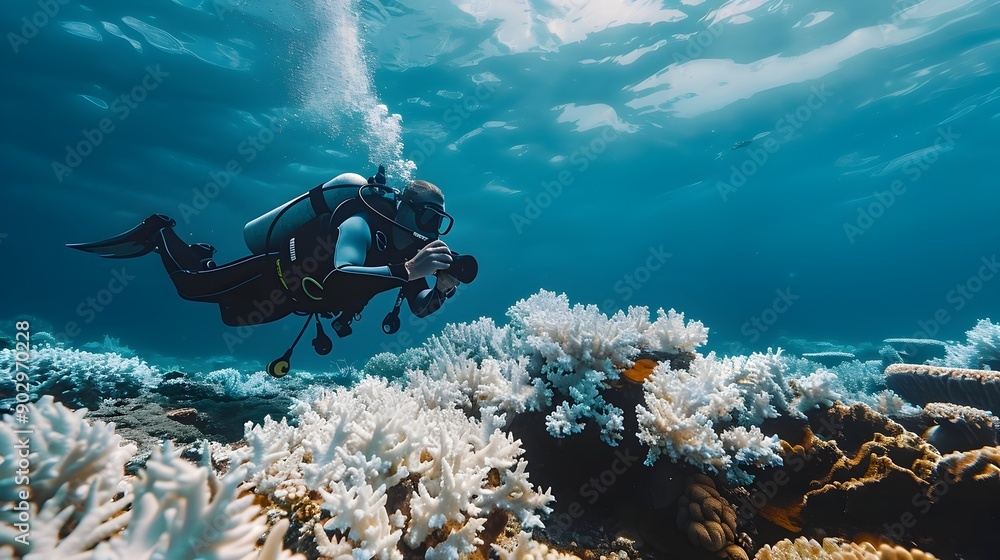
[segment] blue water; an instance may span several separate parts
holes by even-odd
[[[387,337],[378,328],[394,297],[386,293],[372,301],[351,337],[337,342],[330,357],[315,356],[306,342],[297,350],[294,367],[324,370],[416,344],[446,324],[488,316],[501,320],[508,306],[544,287],[609,311],[630,305],[676,308],[711,328],[709,347],[748,351],[799,339],[863,343],[904,335],[958,340],[979,318],[998,317],[1000,282],[993,263],[998,250],[997,131],[1000,120],[1000,6],[987,0],[827,3],[772,0],[717,1],[361,2],[354,1],[256,2],[178,0],[143,2],[9,2],[2,11],[4,84],[0,106],[4,175],[0,248],[6,265],[0,311],[4,320],[31,318],[35,329],[60,333],[75,347],[111,335],[144,355],[233,362],[256,368],[283,352],[302,324],[294,317],[257,328],[250,337],[228,345],[216,305],[180,300],[156,256],[119,262],[67,250],[62,244],[100,239],[130,228],[153,212],[172,215],[182,239],[216,245],[220,263],[245,256],[242,228],[247,221],[343,171],[371,174],[379,162],[388,164],[391,185],[419,177],[440,185],[457,224],[444,241],[479,258],[481,275],[429,320],[404,319],[400,333]],[[128,282],[117,294],[105,292],[116,273]]]

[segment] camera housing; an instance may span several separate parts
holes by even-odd
[[[441,270],[454,277],[462,283],[468,284],[475,280],[478,274],[478,261],[471,255],[463,255],[451,250],[453,261],[449,267]]]

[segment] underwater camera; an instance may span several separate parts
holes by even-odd
[[[468,284],[475,280],[478,273],[478,261],[471,255],[466,255],[460,254],[454,251],[450,251],[454,261],[448,267],[437,272],[446,272],[457,279],[460,283]],[[382,331],[389,335],[394,334],[399,330],[401,323],[399,317],[399,312],[403,299],[403,290],[401,289],[396,299],[393,309],[387,314],[382,323]],[[335,321],[334,327],[336,331],[338,327]]]

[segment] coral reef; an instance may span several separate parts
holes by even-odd
[[[178,559],[213,558],[293,558],[279,547],[284,531],[281,525],[269,531],[263,554],[256,544],[268,531],[268,523],[243,484],[245,467],[237,465],[222,479],[206,463],[198,467],[178,457],[169,441],[154,452],[138,476],[125,478],[124,466],[136,449],[132,444],[123,445],[112,424],[84,421],[85,409],[73,411],[46,395],[26,407],[31,429],[27,436],[8,414],[0,425],[0,499],[11,506],[0,509],[4,523],[0,528],[0,553],[16,554],[28,560],[61,556],[124,559],[155,557]],[[16,467],[30,475],[30,484],[22,477],[14,477]],[[13,453],[17,448],[29,450],[27,454]]]
[[[911,402],[921,405],[931,402],[944,401],[993,411],[1000,410],[1000,372],[989,370],[960,369],[928,365],[894,364],[886,368],[885,373],[887,386]]]
[[[887,338],[882,341],[889,345],[905,363],[920,364],[936,359],[940,359],[945,356],[947,343],[938,340],[919,338]]]
[[[501,560],[579,560],[579,558],[575,555],[552,549],[546,545],[538,542],[531,539],[531,534],[520,532],[512,550],[508,550],[497,544],[493,544],[492,547]]]
[[[736,542],[737,536],[736,509],[720,495],[712,479],[702,474],[694,474],[687,480],[684,492],[678,502],[677,526],[689,539],[695,545],[714,553],[719,557],[734,560],[748,560],[748,555]]]
[[[988,318],[979,320],[976,325],[966,333],[967,339],[967,344],[948,344],[945,349],[945,357],[929,361],[933,365],[952,368],[971,369],[985,368],[994,369],[1000,369],[1000,325],[993,323]]]
[[[336,556],[332,551],[353,550],[354,558],[403,558],[403,550],[425,550],[428,558],[453,558],[472,551],[483,541],[478,537],[492,515],[515,514],[524,527],[541,526],[539,515],[553,496],[535,490],[529,482],[520,444],[498,428],[488,431],[484,424],[444,401],[443,408],[428,404],[419,391],[410,391],[375,378],[366,378],[353,388],[321,393],[316,399],[295,408],[296,426],[267,419],[263,424],[250,427],[246,435],[247,446],[235,454],[248,462],[250,480],[256,492],[302,521],[300,536],[316,538],[321,555]]]
[[[773,412],[769,393],[759,390],[760,383],[774,383],[773,379],[758,379],[755,383],[737,383],[740,361],[727,359],[717,360],[714,354],[696,357],[687,370],[673,370],[668,363],[659,364],[643,386],[645,403],[636,408],[639,425],[638,439],[650,447],[646,462],[651,465],[663,454],[675,461],[686,461],[699,468],[712,472],[726,471],[736,479],[745,479],[746,475],[740,467],[746,465],[763,466],[780,464],[778,438],[767,437],[755,426],[724,426],[738,421],[745,415],[752,417]],[[756,355],[755,361],[767,361],[768,356]],[[748,399],[755,405],[753,410],[747,408]],[[718,433],[715,428],[715,423],[723,427]],[[776,368],[780,362],[771,360]]]
[[[199,376],[145,366],[138,359],[52,347],[41,378],[72,404],[98,390],[75,384],[74,360],[92,361],[86,370],[110,393],[116,380],[140,372],[122,394],[102,394],[97,411],[71,410],[49,395],[31,406],[31,485],[19,482],[14,452],[21,441],[10,416],[0,426],[0,553],[21,557],[136,558],[327,558],[361,560],[524,558],[732,558],[929,558],[916,550],[849,542],[900,543],[938,552],[961,551],[965,558],[989,558],[996,497],[1000,495],[1000,456],[993,413],[957,404],[933,402],[920,411],[905,402],[917,391],[941,401],[990,397],[994,372],[894,363],[884,380],[880,369],[897,351],[872,345],[861,357],[883,353],[883,359],[851,359],[829,369],[778,350],[729,357],[697,352],[707,341],[707,328],[677,312],[633,307],[608,317],[591,305],[571,305],[566,296],[542,291],[511,306],[507,326],[487,319],[445,327],[441,334],[400,355],[379,354],[358,374],[350,369],[335,379],[351,386],[316,390],[317,377],[305,374],[285,382],[231,368]],[[33,520],[31,545],[25,546],[17,525],[23,513]],[[989,351],[989,336],[976,334],[978,356]],[[100,349],[125,351],[119,342],[108,340]],[[206,435],[237,444],[197,441]],[[753,542],[776,543],[758,551]]]
[[[907,550],[903,547],[881,544],[877,549],[870,543],[859,544],[831,538],[826,538],[820,543],[814,540],[800,537],[793,541],[786,539],[774,545],[767,545],[757,553],[754,560],[934,560],[935,556],[916,549]]]
[[[968,451],[997,445],[996,429],[1000,424],[1000,420],[990,413],[979,409],[948,403],[929,403],[924,406],[922,414],[925,421],[932,425],[924,431],[923,438],[943,455],[957,451]]]
[[[124,357],[119,354],[105,352],[97,353],[51,345],[35,345],[29,354],[30,358],[21,366],[31,369],[33,390],[36,394],[58,396],[60,401],[74,408],[95,408],[106,394],[115,394],[122,397],[138,396],[141,390],[159,382],[163,375],[158,369],[135,357]],[[0,394],[14,395],[14,383],[15,353],[9,349],[0,350]],[[0,403],[10,407],[13,399],[6,399]]]
[[[852,361],[857,359],[854,353],[836,351],[829,351],[825,352],[811,352],[801,354],[801,357],[818,363],[827,367],[834,367],[848,361]]]

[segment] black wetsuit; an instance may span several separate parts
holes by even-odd
[[[394,228],[386,219],[373,215],[359,206],[345,206],[333,214],[322,214],[301,227],[276,251],[250,256],[206,270],[201,269],[201,258],[196,249],[181,240],[170,226],[160,229],[157,235],[157,247],[165,267],[180,296],[186,300],[219,303],[224,324],[232,326],[254,325],[278,320],[294,312],[345,314],[356,315],[377,293],[404,286],[403,294],[414,314],[421,317],[436,311],[446,297],[437,290],[431,290],[425,278],[408,281],[403,264],[418,252],[420,244],[398,251],[392,237]],[[364,219],[370,231],[370,242],[363,263],[349,263],[334,267],[340,225],[353,215]]]

